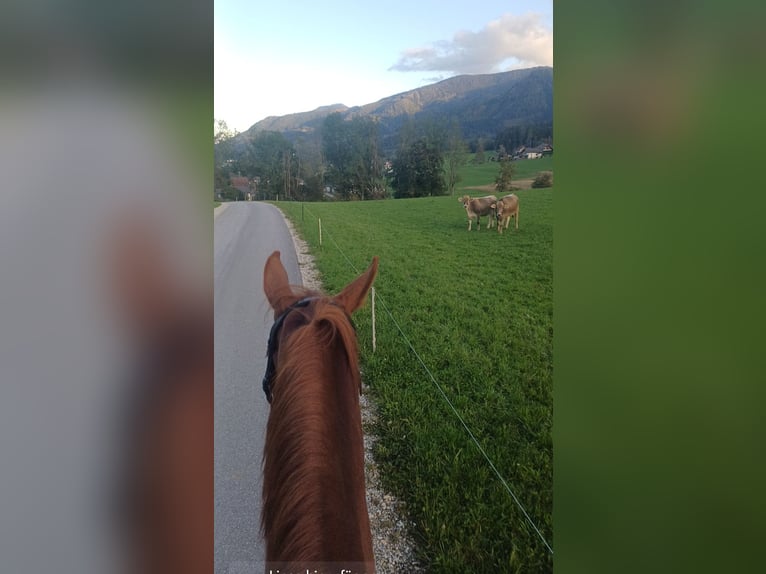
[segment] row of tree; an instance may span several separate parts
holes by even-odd
[[[312,133],[298,134],[290,140],[282,133],[270,131],[259,132],[248,140],[238,136],[221,121],[216,121],[215,140],[215,188],[225,191],[232,175],[243,176],[254,182],[254,192],[257,199],[318,200],[328,197],[345,200],[379,199],[390,196],[389,186],[396,198],[442,195],[453,192],[459,180],[459,170],[469,149],[465,143],[456,119],[448,123],[433,121],[405,121],[399,130],[398,145],[392,160],[387,162],[381,154],[379,127],[374,119],[359,116],[346,121],[340,113],[328,115],[319,129]],[[229,194],[237,197],[237,191],[229,189]]]

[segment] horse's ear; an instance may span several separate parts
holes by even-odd
[[[275,312],[275,316],[281,314],[287,306],[285,296],[291,292],[287,273],[280,259],[280,251],[274,251],[268,258],[264,267],[263,282],[264,292],[271,306]]]
[[[371,264],[366,271],[351,283],[344,288],[343,291],[334,297],[334,301],[341,306],[350,315],[356,310],[362,306],[376,276],[378,268],[378,257],[375,256]]]

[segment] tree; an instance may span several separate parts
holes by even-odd
[[[532,188],[544,188],[553,186],[553,175],[551,171],[540,171],[536,176],[532,184]]]
[[[478,164],[482,164],[485,162],[484,145],[483,140],[479,138],[477,145],[477,149],[476,154],[474,159],[474,163]]]
[[[466,163],[466,159],[467,147],[462,138],[460,127],[456,119],[453,118],[448,131],[445,158],[446,162],[445,171],[447,187],[451,196],[454,192],[455,186],[460,179],[459,171],[461,166]]]
[[[236,163],[233,159],[233,140],[238,135],[236,131],[229,128],[224,120],[214,120],[214,188],[220,192],[228,186],[229,178],[233,170],[237,169]]]
[[[322,152],[326,165],[326,180],[342,199],[366,199],[380,195],[384,189],[382,167],[382,163],[379,153],[379,130],[377,122],[370,118],[356,117],[349,121],[343,119],[341,113],[334,113],[326,117],[322,127]]]
[[[250,178],[260,178],[259,196],[266,198],[273,198],[279,195],[285,199],[295,199],[297,187],[297,158],[293,146],[281,133],[272,131],[265,131],[257,133],[250,143],[246,156],[242,161],[243,170]]]
[[[299,180],[297,196],[299,200],[322,201],[324,194],[325,164],[322,149],[321,134],[318,130],[298,135],[294,138],[293,143],[297,160],[297,176]]]
[[[238,134],[237,133],[236,130],[230,129],[225,121],[226,120],[220,120],[214,119],[214,145],[218,145],[231,139]]]
[[[446,194],[447,186],[444,180],[443,157],[438,147],[429,142],[425,136],[421,137],[401,148],[393,162],[393,170],[392,185],[395,190],[394,197],[399,198],[429,196]]]
[[[511,160],[506,155],[506,159],[499,162],[500,166],[498,175],[495,180],[496,190],[499,193],[506,193],[512,191],[511,182],[512,177],[515,171],[515,168]]]

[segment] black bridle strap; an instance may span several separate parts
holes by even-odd
[[[272,326],[270,331],[267,348],[267,366],[262,385],[265,394],[268,402],[271,403],[272,399],[272,383],[275,376],[276,368],[274,362],[274,355],[278,348],[278,340],[279,332],[288,314],[294,309],[308,306],[311,301],[317,299],[317,297],[306,297],[292,304],[279,315]]]
[[[273,398],[272,389],[273,381],[276,374],[276,366],[274,362],[274,355],[278,348],[279,332],[288,314],[294,309],[306,307],[313,301],[320,298],[316,296],[311,296],[299,300],[288,307],[277,318],[272,326],[270,331],[267,349],[267,366],[262,383],[262,387],[268,402],[271,403]],[[355,326],[349,315],[343,311],[355,332]],[[341,306],[331,300],[331,304]]]

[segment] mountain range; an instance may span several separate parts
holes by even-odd
[[[246,140],[261,131],[276,131],[295,141],[316,132],[328,115],[336,112],[348,119],[358,116],[374,118],[378,121],[383,148],[390,148],[400,127],[408,117],[414,120],[443,119],[450,121],[454,117],[461,127],[464,139],[491,138],[505,128],[516,126],[553,124],[553,67],[536,67],[492,74],[457,76],[432,84],[384,98],[374,103],[353,107],[337,104],[322,106],[312,111],[269,117],[257,122],[238,137]]]

